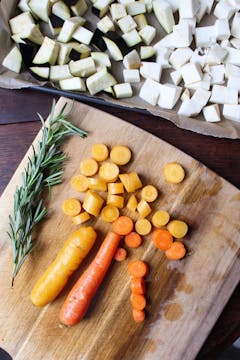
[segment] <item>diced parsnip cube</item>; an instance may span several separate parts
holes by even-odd
[[[179,0],[179,14],[180,18],[193,18],[196,14],[199,9],[200,5],[198,0]]]
[[[153,4],[153,10],[160,24],[167,33],[171,33],[173,29],[175,22],[171,5],[166,1],[164,0],[160,1],[156,0],[157,1],[154,0],[152,4]]]
[[[49,73],[50,80],[54,81],[65,80],[63,79],[68,79],[72,78],[72,76],[69,69],[69,65],[65,64],[67,65],[55,65],[50,67],[50,75]]]
[[[104,200],[100,195],[90,190],[86,193],[82,206],[85,211],[90,214],[94,216],[98,216],[102,207]]]
[[[29,26],[34,25],[34,20],[30,12],[24,12],[19,15],[15,16],[15,17],[10,19],[9,22],[10,27],[12,34],[22,33],[23,32],[27,30]]]
[[[99,52],[91,52],[91,56],[93,59],[96,66],[97,67],[102,66],[111,67],[111,62],[108,54],[107,53]]]
[[[28,6],[30,7],[32,13],[45,22],[48,22],[49,17],[51,9],[51,4],[49,0],[40,0],[42,1],[35,0],[31,0],[28,2]]]
[[[146,79],[146,80],[143,84],[139,93],[139,97],[144,100],[150,104],[154,106],[157,104],[160,93],[161,85],[159,82],[154,81],[150,79]]]
[[[93,32],[87,29],[82,26],[80,26],[73,34],[73,38],[81,43],[88,45],[89,45],[91,41],[93,36]]]
[[[215,30],[215,26],[206,26],[204,27],[197,27],[195,31],[195,38],[196,46],[199,47],[208,47],[216,43],[216,37]]]
[[[187,99],[190,99],[190,93],[189,89],[186,88],[182,94],[180,99],[182,100],[180,101],[183,101]]]
[[[131,212],[135,212],[137,208],[138,203],[135,195],[133,194],[132,194],[129,199],[126,206],[128,210],[129,209]]]
[[[108,205],[112,205],[118,208],[122,209],[124,205],[124,197],[122,196],[109,194],[107,197],[107,203]]]
[[[156,52],[156,59],[155,61],[162,66],[163,70],[165,68],[169,68],[172,66],[169,63],[169,58],[172,52],[170,49],[166,48],[159,48],[155,49],[154,47],[154,49]]]
[[[170,74],[172,80],[175,85],[179,85],[179,84],[182,80],[182,73],[181,69],[182,68],[178,69],[174,71],[173,70]]]
[[[235,11],[234,7],[230,5],[229,1],[227,0],[223,0],[219,1],[214,10],[214,13],[213,13],[217,18],[222,19],[220,18],[225,18],[229,20],[233,15]]]
[[[123,72],[124,81],[127,82],[131,83],[140,82],[140,77],[139,70],[135,69],[124,69]]]
[[[72,9],[73,14],[75,14],[75,16],[83,16],[88,9],[88,6],[85,0],[78,0],[75,4],[71,6],[71,11]]]
[[[136,30],[137,29],[135,29],[131,31],[122,35],[122,37],[126,43],[128,47],[132,47],[140,43],[141,43],[142,39],[141,38]]]
[[[231,27],[231,35],[239,39],[240,39],[240,13],[238,12],[236,12],[233,19]]]
[[[173,37],[174,37],[173,41],[174,47],[178,48],[183,47],[189,47],[192,41],[193,37],[192,30],[191,26],[187,23],[180,23],[182,24],[175,25],[173,28]]]
[[[161,48],[165,48],[172,49],[179,47],[177,45],[176,37],[174,33],[170,33],[164,37],[154,45],[154,47],[156,50]],[[189,45],[185,45],[181,47],[185,47]]]
[[[219,40],[224,40],[229,38],[231,34],[230,32],[229,23],[227,19],[217,19],[214,26],[215,26],[216,39]]]
[[[203,108],[206,105],[211,95],[211,92],[201,88],[198,88],[193,95],[191,99],[194,101],[195,101],[201,105]]]
[[[213,66],[210,66],[209,72],[211,76],[211,85],[218,84],[222,84],[224,83],[225,67],[224,65],[217,65]],[[229,85],[228,85],[228,87],[234,87]]]
[[[137,28],[137,25],[133,18],[129,15],[128,15],[118,20],[118,25],[120,29],[123,33],[127,33]]]
[[[198,88],[202,88],[208,90],[210,89],[210,83],[211,77],[208,73],[204,73],[203,76],[202,80],[200,81],[188,84],[185,84],[185,87],[192,90],[196,90]]]
[[[73,77],[73,78],[62,80],[59,81],[59,85],[61,89],[66,90],[67,90],[74,91],[72,90],[79,91],[86,91],[86,88],[84,80],[78,77]]]
[[[33,60],[33,63],[36,64],[43,64],[48,63],[52,65],[54,65],[56,62],[58,56],[59,50],[59,44],[55,41],[47,37],[45,37],[41,46],[35,56]]]
[[[200,66],[197,64],[196,64],[189,63],[182,66],[181,69],[182,76],[185,83],[186,84],[193,83],[201,80],[203,76]]]
[[[161,77],[162,69],[161,65],[157,63],[151,62],[142,62],[141,65],[140,69],[140,73],[142,77],[151,79],[156,81],[159,82]]]
[[[137,30],[139,31],[145,27],[147,25],[148,25],[146,17],[144,14],[140,14],[133,17],[133,18],[137,25]]]
[[[79,26],[80,25],[78,17],[73,17],[75,18],[72,18],[65,20],[60,32],[58,36],[58,41],[65,43],[66,43],[71,40],[72,36],[74,32]]]
[[[191,33],[194,34],[195,34],[196,22],[196,17],[192,17],[194,18],[181,18],[179,19],[179,23],[180,25],[185,24],[189,25],[190,27]]]
[[[86,84],[89,91],[91,95],[93,95],[107,88],[116,84],[116,79],[110,74],[105,70],[107,69],[103,69],[98,72],[87,78]]]
[[[146,200],[142,199],[141,199],[137,206],[137,210],[139,213],[141,217],[141,218],[145,218],[146,217],[150,214],[152,210],[150,206],[149,205]]]
[[[114,31],[115,29],[114,24],[110,18],[107,15],[103,17],[97,24],[97,28],[104,33],[107,33],[109,31]]]
[[[200,53],[199,55],[199,50],[197,49],[195,49],[190,59],[190,63],[197,64],[199,64],[202,68],[205,64],[206,60],[206,54],[201,55]]]
[[[141,60],[136,50],[134,49],[126,55],[124,56],[123,60],[123,64],[125,68],[130,69],[136,69],[140,68],[141,64]]]
[[[188,48],[183,48],[177,49],[173,52],[169,58],[169,64],[170,62],[175,69],[179,68],[189,61],[193,53],[193,52],[190,48],[186,47]]]
[[[147,25],[139,31],[139,35],[140,35],[143,41],[146,45],[150,45],[150,44],[156,35],[156,28],[152,26],[148,25]]]
[[[112,18],[114,21],[122,18],[128,15],[127,14],[125,7],[124,6],[124,5],[116,3],[115,3],[110,6],[110,11]]]
[[[161,87],[160,94],[158,102],[158,105],[162,108],[168,109],[172,109],[174,107],[178,100],[181,94],[182,90],[182,88],[171,84],[163,84]]]
[[[120,83],[122,84],[118,84],[114,85],[114,91],[116,98],[125,98],[132,97],[133,93],[132,88],[130,84],[131,83]]]
[[[207,122],[217,122],[221,121],[219,106],[218,104],[214,104],[207,106],[202,109],[204,117]]]
[[[69,64],[70,71],[72,75],[77,76],[83,77],[87,77],[95,73],[96,71],[96,69],[94,61],[92,57],[88,57],[88,58],[77,60],[79,61],[71,61]]]
[[[208,52],[206,56],[206,63],[210,65],[221,64],[226,57],[228,53],[226,49],[217,44],[213,45],[212,45]]]
[[[220,85],[213,85],[212,91],[212,95],[210,99],[210,102],[214,103],[223,104],[237,104],[238,102],[238,90],[236,89],[230,88]]]
[[[53,14],[64,20],[65,20],[71,17],[70,9],[69,8],[64,2],[65,1],[60,0],[56,2],[55,2],[52,7],[52,14]],[[36,0],[37,3],[42,3],[42,1]]]
[[[234,76],[239,77],[240,75],[240,67],[229,63],[226,63],[225,68],[225,74],[226,78],[229,78],[229,76]]]
[[[126,5],[126,9],[128,14],[132,16],[134,16],[140,14],[147,12],[146,11],[145,3],[142,1],[133,1],[135,2],[131,2],[127,4]]]
[[[223,115],[226,119],[234,121],[240,122],[240,105],[234,105],[224,104],[223,109]]]
[[[227,85],[227,87],[233,88],[238,90],[239,92],[240,90],[240,76],[236,77],[238,76],[229,75]]]
[[[124,188],[122,183],[108,183],[108,193],[112,195],[120,194],[124,193]]]
[[[178,114],[184,116],[188,117],[192,116],[196,116],[197,115],[201,112],[202,108],[202,106],[197,102],[191,99],[185,99],[182,103],[178,111]]]
[[[228,53],[224,61],[226,64],[229,63],[235,65],[240,66],[240,50],[238,49],[233,48],[229,47],[226,47],[226,49]]]

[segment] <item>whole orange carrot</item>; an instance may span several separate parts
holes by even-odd
[[[84,316],[89,306],[91,301],[102,282],[114,256],[118,247],[121,237],[121,236],[113,232],[109,232],[103,242],[97,254],[92,262],[79,279],[71,290],[63,304],[60,312],[59,317],[60,321],[64,324],[70,326],[77,324]]]

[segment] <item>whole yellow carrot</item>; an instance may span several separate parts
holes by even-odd
[[[41,307],[53,301],[64,287],[72,273],[77,269],[82,261],[87,255],[93,246],[97,236],[95,230],[91,227],[82,227],[70,235],[55,259],[47,269],[39,280],[38,280],[31,293],[31,300],[34,305]]]

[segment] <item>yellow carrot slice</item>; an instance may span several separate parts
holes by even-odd
[[[133,192],[141,188],[142,187],[142,183],[137,173],[136,172],[132,172],[128,174],[120,174],[119,177],[125,188],[128,193]]]
[[[89,183],[87,177],[83,175],[76,175],[71,178],[71,187],[75,190],[79,192],[84,192],[88,190]]]
[[[65,214],[69,216],[75,216],[79,214],[81,210],[81,204],[79,200],[74,198],[68,198],[70,199],[66,199],[62,204],[62,210],[64,213]]]
[[[88,178],[89,185],[89,189],[93,190],[106,192],[107,191],[107,187],[106,182],[101,179],[97,178]]]
[[[124,205],[124,198],[123,196],[115,195],[108,195],[107,200],[107,204],[110,205],[116,206],[118,208],[122,209]]]
[[[152,226],[149,220],[145,219],[142,219],[138,220],[135,224],[135,229],[137,233],[144,236],[144,235],[148,235],[151,231]]]
[[[182,238],[187,234],[188,230],[188,226],[184,221],[178,220],[171,220],[167,226],[168,231],[170,232],[173,237],[178,238]]]
[[[83,209],[90,214],[96,216],[98,216],[102,207],[104,200],[100,195],[90,190],[86,193],[86,195],[83,204]]]
[[[108,193],[111,194],[116,195],[114,194],[119,194],[124,193],[124,189],[123,184],[119,182],[120,183],[108,183]]]
[[[107,162],[100,166],[99,173],[100,178],[107,182],[113,182],[117,180],[119,173],[119,169],[117,165],[113,163]]]
[[[185,172],[183,168],[179,163],[175,162],[171,162],[171,163],[166,164],[163,171],[165,180],[170,183],[175,184],[182,182],[185,176]]]
[[[89,214],[86,212],[84,212],[76,216],[72,217],[72,220],[75,225],[79,225],[87,221],[91,218]]]
[[[117,207],[112,205],[107,205],[102,209],[101,214],[102,221],[103,220],[107,222],[111,222],[110,223],[115,221],[119,216],[119,211]]]
[[[141,195],[142,199],[143,199],[148,202],[152,202],[156,200],[158,196],[158,190],[152,185],[148,185],[142,188]]]
[[[96,174],[98,170],[98,164],[95,159],[89,158],[88,159],[84,159],[80,164],[80,170],[83,175],[88,176],[92,176]]]
[[[118,146],[114,146],[110,152],[110,157],[113,162],[118,165],[125,165],[130,161],[131,157],[131,153],[130,149],[126,146],[120,145],[116,145]]]
[[[148,203],[144,200],[142,199],[137,206],[137,209],[141,217],[141,218],[145,218],[146,217],[150,214],[152,210]]]
[[[109,152],[107,146],[105,144],[101,144],[101,143],[99,144],[95,144],[93,145],[91,150],[92,154],[92,157],[97,161],[102,162],[100,161],[104,161],[108,158]]]
[[[55,299],[67,282],[72,273],[78,268],[80,264],[89,252],[94,244],[97,235],[95,231],[92,227],[82,227],[70,235],[55,259],[47,269],[39,280],[38,280],[31,293],[31,300],[33,304],[40,307],[44,306]]]
[[[135,195],[133,194],[132,194],[129,199],[126,206],[131,212],[135,212],[137,208],[138,203]]]
[[[159,210],[155,212],[152,218],[152,223],[155,227],[159,228],[165,225],[169,222],[170,217],[167,211],[161,210]]]

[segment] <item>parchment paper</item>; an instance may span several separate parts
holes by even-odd
[[[177,111],[179,105],[173,110],[162,109],[157,106],[155,107],[148,104],[135,95],[132,98],[117,100],[101,94],[96,96],[96,97],[104,99],[109,102],[122,105],[131,108],[133,107],[147,110],[156,116],[165,118],[169,120],[179,127],[206,135],[236,139],[240,138],[240,123],[224,119],[218,123],[207,123],[201,115],[195,118],[187,118],[183,116],[178,116]],[[35,86],[44,85],[44,83],[36,80],[26,71],[19,74],[9,71],[1,65],[2,61],[13,45],[11,38],[11,34],[7,20],[19,13],[16,8],[17,0],[2,0],[0,3],[0,88],[16,89],[25,88],[31,86]],[[156,41],[166,35],[155,18],[156,17],[147,15],[149,24],[156,25],[157,30],[157,37],[153,40]],[[119,82],[123,82],[122,69],[122,65],[118,63],[113,63],[113,73]],[[88,22],[87,27],[93,30],[98,18],[89,11],[84,16]],[[164,69],[164,75],[161,79],[161,83],[171,82],[167,73]],[[137,85],[133,84],[134,94],[138,94],[138,90],[142,83]],[[205,20],[205,24],[212,23],[211,18]]]

